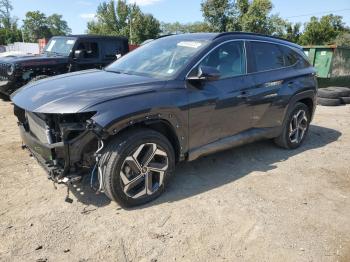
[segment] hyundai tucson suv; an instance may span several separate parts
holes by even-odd
[[[110,198],[125,206],[133,206],[145,203],[158,197],[165,189],[176,163],[184,160],[191,161],[208,154],[261,139],[274,139],[277,145],[289,149],[298,148],[305,139],[315,110],[317,87],[315,71],[305,57],[301,47],[285,40],[261,35],[235,32],[231,33],[206,33],[175,35],[152,41],[133,51],[102,70],[90,70],[66,74],[28,84],[13,94],[14,112],[17,117],[23,143],[46,169],[53,181],[68,180],[77,175],[91,175],[97,181],[98,188]]]

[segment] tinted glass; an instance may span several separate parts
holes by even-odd
[[[107,41],[103,42],[103,50],[106,58],[115,58],[117,54],[122,54],[122,52],[121,43],[116,41]]]
[[[251,42],[251,48],[255,62],[256,67],[256,71],[263,71],[281,68],[285,66],[284,63],[284,57],[282,52],[278,45],[274,44],[267,43],[261,42]]]
[[[222,45],[216,48],[207,56],[203,60],[195,71],[191,75],[197,74],[199,67],[203,66],[207,66],[215,68],[220,72],[220,78],[227,78],[245,74],[246,72],[246,62],[244,50],[244,46],[243,42],[239,41],[232,41],[234,42],[229,42]]]
[[[177,37],[165,37],[151,42],[136,49],[116,61],[106,68],[107,71],[111,71],[129,74],[147,76],[162,79],[171,79],[185,66],[193,59],[195,55],[208,45],[209,41],[203,40],[188,39]]]
[[[284,65],[287,66],[291,66],[297,63],[298,59],[298,54],[290,48],[285,46],[280,46],[281,49],[284,55]]]
[[[81,50],[84,51],[84,58],[89,59],[94,58],[98,58],[99,54],[98,42],[80,42],[78,45],[77,50]]]

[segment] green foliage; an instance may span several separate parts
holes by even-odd
[[[111,0],[108,2],[104,2],[99,5],[97,9],[97,21],[88,22],[88,33],[92,34],[107,35],[117,35],[129,37],[131,43],[141,43],[146,40],[152,38],[156,38],[160,32],[160,22],[150,14],[144,14],[136,4],[128,5],[126,1],[118,0],[117,5],[115,5],[115,1]]]
[[[97,21],[88,22],[88,32],[92,34],[116,35],[125,35],[121,31],[122,26],[120,25],[127,24],[127,16],[123,16],[119,17],[117,11],[120,11],[122,6],[128,9],[126,5],[123,1],[118,1],[118,9],[115,8],[115,2],[113,1],[108,2],[110,3],[104,2],[99,5],[97,9]],[[127,14],[130,11],[126,10]]]
[[[320,18],[312,17],[309,22],[305,24],[305,29],[303,33],[301,31],[301,23],[293,24],[282,18],[276,14],[271,14],[273,6],[271,0],[238,0],[234,1],[226,0],[203,0],[201,4],[203,16],[211,29],[207,31],[217,31],[221,32],[228,31],[242,31],[266,34],[285,38],[296,43],[308,45],[315,44],[327,44],[333,41],[344,32],[350,29],[346,29],[341,16],[332,15],[327,15]],[[347,41],[345,40],[339,39],[339,41]]]
[[[0,19],[2,27],[9,29],[11,28],[13,24],[13,20],[11,16],[11,12],[13,9],[13,7],[9,0],[0,0]]]
[[[313,17],[306,23],[302,32],[300,23],[293,24],[283,19],[278,14],[271,14],[273,6],[271,0],[202,0],[201,5],[204,21],[184,24],[178,22],[160,24],[156,18],[149,14],[144,14],[136,4],[127,4],[127,0],[107,0],[110,2],[103,2],[97,7],[96,21],[88,22],[88,33],[106,35],[118,35],[129,37],[131,43],[141,43],[145,40],[157,37],[161,31],[162,34],[206,32],[246,31],[282,37],[297,43],[307,45],[319,45],[333,43],[340,45],[350,46],[350,29],[346,28],[341,16],[327,15],[320,18]],[[24,40],[34,42],[41,38],[49,38],[54,35],[66,35],[72,32],[66,21],[62,20],[62,15],[54,14],[48,17],[40,11],[32,11],[27,13],[23,23],[23,30]],[[13,8],[10,0],[0,0],[0,44],[6,44],[22,40],[22,33],[17,24],[17,19],[10,15]]]
[[[17,24],[17,19],[16,19],[11,16],[11,12],[13,8],[9,0],[0,0],[0,43],[1,45],[5,45],[17,41],[21,41],[21,31],[18,29]]]
[[[39,11],[30,11],[26,13],[26,17],[23,21],[23,32],[25,40],[25,41],[34,42],[41,38],[50,38],[51,34],[50,30],[48,26],[47,18],[45,14]]]
[[[305,24],[305,29],[303,34],[300,39],[302,44],[315,45],[321,45],[330,43],[333,40],[342,32],[346,30],[341,16],[336,16],[331,14],[324,16],[319,19],[315,17],[311,17],[310,21]]]
[[[23,32],[25,41],[33,42],[37,42],[38,39],[45,38],[49,38],[55,35],[65,35],[70,34],[71,30],[68,26],[66,21],[63,20],[61,15],[55,14],[48,17],[43,13],[39,11],[31,11],[26,13],[26,17],[23,21]]]
[[[0,45],[6,45],[11,43],[18,42],[22,41],[22,35],[21,31],[17,28],[17,24],[13,22],[10,28],[0,28]]]
[[[302,34],[301,29],[301,23],[292,24],[287,22],[286,33],[283,37],[290,41],[291,41],[295,43],[299,43],[300,42],[300,38]]]
[[[269,15],[272,9],[272,4],[270,0],[253,0],[249,5],[245,14],[241,14],[241,24],[243,31],[259,33],[266,34],[270,34],[274,33],[273,30],[273,23],[270,22],[271,18]],[[274,19],[278,18],[276,15]]]
[[[270,0],[238,0],[234,2],[227,0],[205,0],[201,3],[204,19],[209,25],[212,31],[217,31],[221,32],[230,31],[243,31],[282,36],[286,34],[287,26],[287,21],[284,20],[277,15],[272,15],[270,14],[273,7]]]
[[[222,32],[224,32],[228,30],[229,21],[232,16],[233,8],[234,6],[233,1],[229,0],[206,0],[201,2],[201,8],[205,21],[210,24],[211,27],[213,31]]]
[[[205,22],[199,22],[183,24],[178,22],[174,22],[176,23],[161,23],[161,30],[162,34],[170,34],[187,33],[206,32],[211,32],[212,28]]]
[[[71,33],[71,29],[69,28],[67,23],[66,21],[62,19],[62,15],[54,14],[50,16],[47,19],[48,26],[50,30],[52,36],[54,36],[67,35]]]
[[[144,15],[140,13],[138,13],[133,21],[134,25],[132,28],[132,32],[131,37],[132,43],[141,43],[146,40],[149,39],[155,38],[159,35],[160,31],[160,24],[158,20],[153,17],[153,16],[148,14]]]
[[[350,47],[350,32],[344,32],[340,34],[339,34],[335,40],[334,39],[334,44],[338,45],[339,46],[343,46]]]

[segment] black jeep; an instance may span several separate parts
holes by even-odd
[[[288,149],[298,148],[305,139],[315,110],[317,85],[314,68],[308,62],[300,46],[284,40],[260,35],[236,32],[219,34],[190,34],[170,36],[149,42],[103,69],[78,72],[55,77],[27,85],[12,96],[23,142],[44,167],[48,170],[51,178],[57,181],[63,178],[72,180],[71,174],[84,174],[86,170],[90,170],[92,181],[98,177],[99,187],[110,198],[128,206],[137,205],[152,200],[162,193],[177,161],[192,160],[204,155],[260,139],[274,139],[278,145]]]
[[[51,38],[41,55],[34,56],[12,57],[5,57],[0,60],[0,94],[9,95],[14,91],[29,82],[34,81],[55,75],[76,71],[95,68],[101,68],[116,60],[120,56],[125,55],[129,50],[127,38],[117,37],[96,36],[86,35],[76,35],[74,36],[63,36]]]

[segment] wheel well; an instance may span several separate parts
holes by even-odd
[[[157,121],[142,122],[127,127],[123,129],[119,132],[126,132],[134,129],[141,128],[148,128],[158,132],[165,136],[170,142],[172,144],[175,154],[175,158],[177,163],[180,159],[180,153],[181,149],[180,145],[179,140],[172,126],[168,121],[164,120],[159,120]]]
[[[306,105],[308,108],[312,118],[314,104],[313,100],[310,98],[305,98],[298,101],[299,102],[300,102]]]

